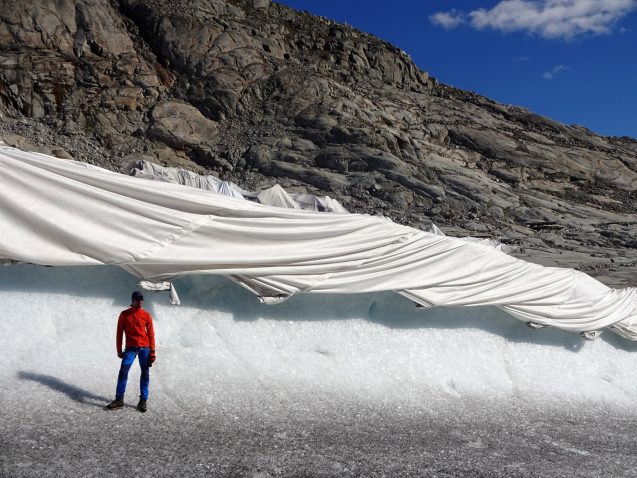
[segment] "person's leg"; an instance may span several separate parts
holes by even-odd
[[[127,379],[129,371],[135,359],[137,352],[135,349],[128,349],[124,351],[118,378],[116,390],[116,400],[123,400],[127,384]]]
[[[140,381],[140,399],[144,400],[148,400],[150,378],[149,377],[150,361],[149,363],[150,352],[150,348],[140,348],[139,351],[139,362],[141,370]]]

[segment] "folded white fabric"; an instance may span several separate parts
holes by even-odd
[[[524,321],[582,332],[594,331],[610,326],[622,336],[636,340],[637,291],[633,288],[611,289],[583,273],[569,269],[545,267],[519,260],[488,244],[434,234],[394,223],[385,218],[358,214],[328,214],[298,209],[277,208],[167,182],[150,181],[35,153],[0,146],[0,219],[3,231],[0,235],[0,259],[51,265],[109,264],[118,266],[146,281],[161,282],[186,274],[218,274],[228,276],[270,302],[277,302],[296,293],[351,293],[392,290],[426,306],[459,305],[496,305]]]

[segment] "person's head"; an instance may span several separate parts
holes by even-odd
[[[131,305],[137,307],[141,307],[143,302],[144,298],[143,294],[139,291],[135,291],[132,293],[131,300]]]

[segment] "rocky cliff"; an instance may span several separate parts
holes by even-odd
[[[253,190],[277,182],[291,191],[334,195],[352,212],[383,213],[396,221],[419,227],[432,221],[449,234],[493,237],[518,248],[514,254],[547,265],[576,267],[611,285],[637,285],[637,140],[601,137],[581,127],[563,125],[518,107],[500,104],[476,94],[443,85],[415,66],[408,54],[374,37],[344,25],[263,0],[0,0],[0,136],[7,143],[124,171],[131,161],[141,159],[215,174]]]

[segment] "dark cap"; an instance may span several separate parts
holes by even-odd
[[[143,300],[144,298],[143,294],[139,291],[135,291],[132,293],[131,300],[133,302],[137,300]]]

